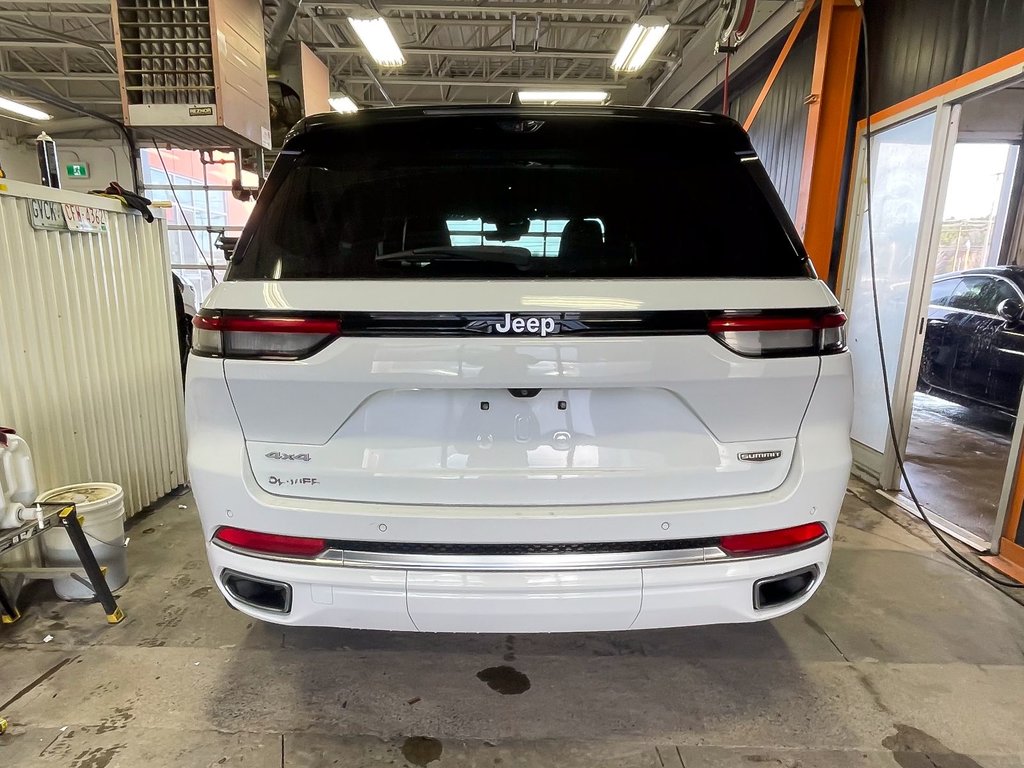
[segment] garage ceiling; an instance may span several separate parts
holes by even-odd
[[[404,68],[379,76],[380,84],[396,103],[506,102],[517,87],[572,87],[610,90],[616,103],[634,103],[638,94],[646,95],[647,87],[630,88],[630,80],[615,78],[608,66],[631,23],[643,12],[644,3],[636,0],[585,0],[581,2],[494,3],[434,2],[411,1],[377,3],[399,41],[408,60]],[[361,103],[384,103],[373,73],[365,72],[363,50],[354,44],[343,15],[354,3],[325,3],[304,7],[304,18],[299,19],[300,36],[327,60],[337,85],[345,87]],[[641,77],[653,79],[706,22],[718,6],[720,0],[670,0],[654,6],[653,12],[668,18],[673,25]]]
[[[334,90],[349,93],[360,105],[504,102],[519,87],[569,87],[607,90],[616,104],[640,104],[667,70],[675,74],[682,52],[696,35],[707,46],[708,30],[718,24],[720,0],[581,0],[541,0],[534,2],[432,0],[379,0],[373,5],[386,17],[405,54],[406,65],[390,72],[378,69],[355,38],[346,22],[346,12],[362,5],[354,2],[301,2],[287,36],[311,45],[329,66]],[[109,0],[0,0],[0,75],[32,88],[67,99],[89,110],[121,117]],[[646,11],[667,17],[673,25],[653,57],[637,77],[625,78],[610,71],[609,63],[631,23]],[[280,11],[287,13],[291,0],[269,0],[263,8],[268,36]],[[71,117],[71,113],[48,107],[58,117]]]

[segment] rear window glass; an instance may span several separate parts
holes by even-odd
[[[807,277],[807,260],[758,160],[740,156],[736,133],[719,124],[700,126],[626,119],[521,120],[481,116],[474,119],[439,119],[357,126],[312,136],[298,156],[282,156],[261,196],[229,271],[227,279],[361,279],[472,278],[489,279],[735,277]]]

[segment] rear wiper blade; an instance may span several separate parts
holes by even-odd
[[[528,248],[513,246],[443,246],[412,249],[385,254],[376,257],[376,261],[415,261],[460,260],[501,263],[523,266],[529,265],[531,258],[531,252]]]

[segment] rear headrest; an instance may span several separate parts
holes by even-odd
[[[603,235],[600,223],[594,220],[578,219],[570,219],[562,232],[559,250],[559,256],[572,252],[586,251],[603,245]]]
[[[444,247],[451,246],[451,238],[446,219],[442,217],[424,217],[409,218],[405,223],[404,240],[404,249],[413,249],[429,247]]]
[[[598,221],[590,219],[570,219],[562,233],[563,239],[567,236],[572,237],[590,244],[599,244],[603,242],[603,234],[601,226]]]

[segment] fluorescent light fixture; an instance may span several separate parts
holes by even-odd
[[[339,113],[345,114],[357,112],[359,108],[357,104],[347,95],[343,95],[335,97],[329,98],[328,101],[332,109]]]
[[[670,25],[668,20],[664,17],[652,15],[645,15],[632,25],[611,64],[611,70],[626,72],[636,72],[641,69],[653,53],[668,30]]]
[[[405,58],[386,21],[380,14],[364,10],[351,12],[348,17],[349,23],[367,51],[377,64],[383,67],[399,67],[405,64]]]
[[[610,96],[607,91],[559,90],[522,90],[518,92],[519,101],[524,104],[531,103],[573,103],[600,104],[606,102]]]
[[[51,115],[36,109],[12,100],[0,97],[0,110],[34,120],[43,121],[51,119]]]

